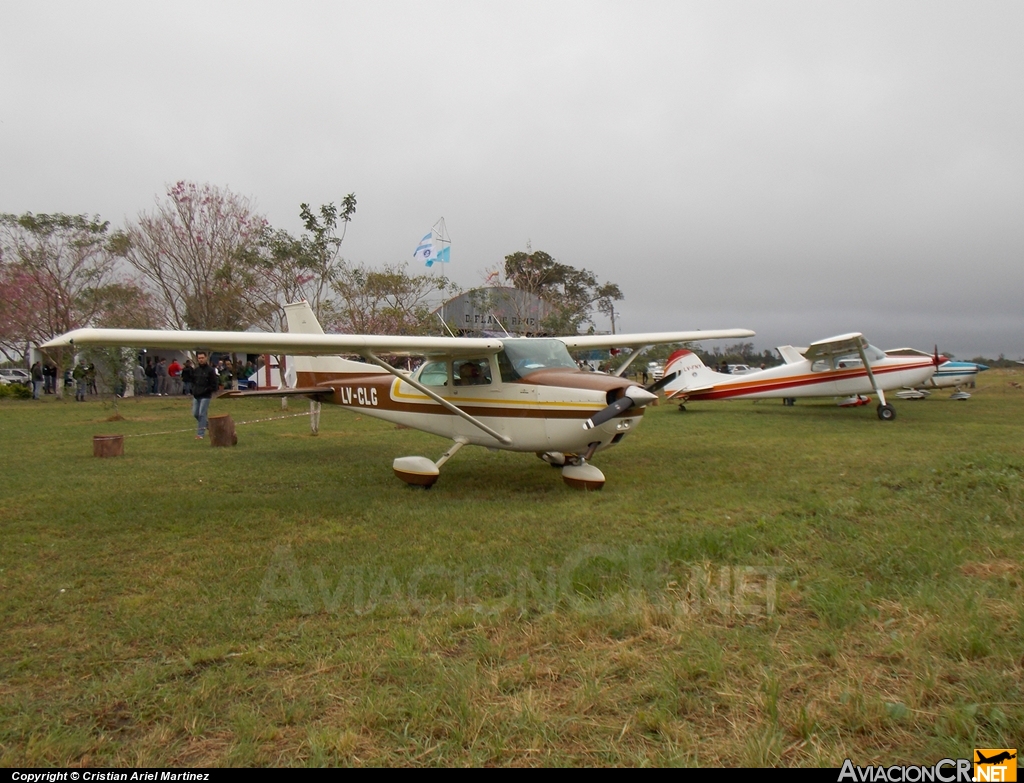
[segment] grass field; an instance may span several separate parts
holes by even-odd
[[[125,400],[116,424],[105,402],[1,401],[3,480],[0,498],[0,765],[822,765],[933,762],[984,747],[1019,747],[1024,733],[1024,404],[1024,373],[988,371],[971,401],[896,401],[897,421],[880,423],[872,407],[844,411],[826,403],[705,403],[651,408],[638,432],[594,461],[609,478],[603,493],[580,493],[534,456],[466,448],[448,463],[430,493],[406,488],[390,472],[394,456],[443,453],[442,440],[325,406],[318,438],[302,416],[240,425],[237,449],[214,449],[193,439],[185,400]],[[282,414],[275,401],[218,401],[213,409],[243,422]],[[93,459],[92,434],[128,434],[123,458]]]

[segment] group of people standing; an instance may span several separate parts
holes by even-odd
[[[136,394],[160,396],[192,395],[197,365],[190,359],[183,365],[175,359],[168,360],[159,356],[147,358],[144,366],[140,363],[135,368],[135,384]],[[256,367],[249,361],[243,366],[240,362],[237,366],[229,359],[224,359],[217,362],[216,366],[209,364],[209,356],[206,361],[216,374],[219,388],[232,389],[237,377],[240,385],[256,372]]]
[[[145,366],[137,364],[134,373],[136,394],[160,396],[189,395],[194,368],[191,360],[186,360],[184,367],[175,358],[168,362],[167,358],[157,357],[147,357]]]
[[[65,387],[76,386],[76,400],[84,400],[87,394],[98,394],[96,379],[96,368],[94,364],[80,361],[76,366],[65,371]],[[30,368],[33,399],[41,399],[41,394],[55,394],[57,390],[58,371],[56,365],[51,362],[43,363],[37,360]]]
[[[65,387],[75,386],[75,401],[84,401],[87,394],[99,394],[96,382],[97,375],[95,365],[81,360],[74,367],[65,371]],[[30,370],[32,378],[33,392],[33,399],[39,399],[39,386],[43,385],[45,394],[56,393],[57,373],[57,367],[49,363],[40,368],[40,362],[36,362]]]

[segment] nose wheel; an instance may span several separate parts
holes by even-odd
[[[566,484],[573,488],[588,491],[596,491],[602,489],[605,482],[605,478],[602,472],[592,465],[581,459],[577,464],[566,464],[562,469],[562,477]]]

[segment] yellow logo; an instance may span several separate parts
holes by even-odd
[[[986,749],[975,749],[973,782],[982,783],[1009,783],[1017,781],[1017,749]]]

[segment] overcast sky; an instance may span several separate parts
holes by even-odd
[[[345,257],[370,265],[409,260],[420,237],[443,215],[452,239],[451,277],[466,288],[482,282],[485,270],[528,244],[622,286],[620,331],[747,327],[759,349],[861,330],[878,347],[938,347],[957,354],[1024,357],[1024,2],[509,2],[0,3],[0,212],[96,213],[119,227],[145,210],[177,179],[210,183],[250,197],[274,226],[299,232],[299,202],[321,204],[355,191],[359,205],[344,246]]]

